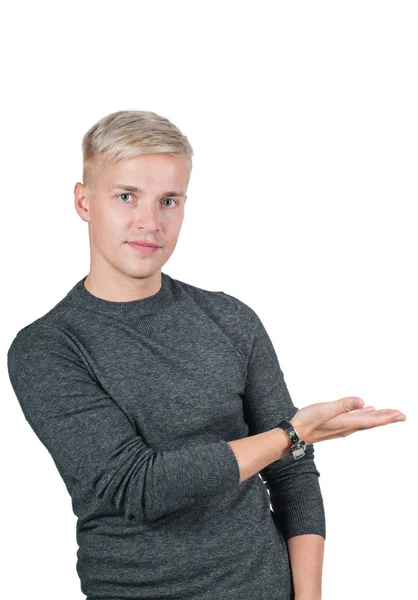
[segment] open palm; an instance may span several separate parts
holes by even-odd
[[[360,397],[349,396],[334,401],[317,403],[304,407],[298,411],[290,421],[294,426],[299,436],[306,444],[341,437],[345,437],[357,431],[369,429],[399,421],[406,421],[406,417],[400,410],[386,409],[377,410],[372,406],[364,407],[364,402]]]

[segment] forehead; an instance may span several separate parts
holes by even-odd
[[[171,185],[171,187],[178,187],[183,188],[187,185],[188,171],[188,166],[186,158],[173,156],[167,153],[158,153],[154,154],[147,154],[126,158],[112,164],[106,164],[102,173],[103,179],[107,186],[114,185],[121,182],[135,187],[139,190],[150,187],[157,187]]]

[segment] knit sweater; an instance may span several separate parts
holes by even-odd
[[[73,511],[77,518],[77,571],[86,600],[190,600],[292,600],[294,592],[287,542],[291,536],[313,533],[325,537],[325,514],[312,443],[307,446],[305,456],[296,461],[289,453],[241,483],[238,462],[228,442],[264,432],[298,412],[289,394],[274,347],[259,317],[249,305],[222,291],[209,291],[161,274],[162,286],[156,294],[133,301],[111,301],[95,296],[84,287],[85,276],[51,310],[16,333],[7,354],[10,381],[27,422],[51,456],[71,498]]]

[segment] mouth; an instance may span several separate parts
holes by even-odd
[[[132,242],[128,242],[128,243],[137,245],[153,247],[158,248],[159,246],[158,244],[145,240],[133,240]]]
[[[157,245],[153,243],[148,242],[146,243],[142,241],[140,242],[127,242],[132,248],[143,253],[151,253],[155,252],[161,248]]]

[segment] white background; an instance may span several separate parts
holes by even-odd
[[[1,595],[8,599],[82,600],[76,569],[75,517],[67,491],[51,459],[24,419],[7,377],[6,352],[16,332],[52,308],[89,269],[88,229],[74,209],[73,186],[82,176],[81,138],[91,125],[110,112],[129,109],[152,110],[172,120],[190,140],[195,154],[183,226],[176,250],[162,270],[173,277],[207,289],[222,290],[241,299],[257,311],[274,343],[294,404],[299,407],[355,394],[374,407],[401,409],[408,420],[315,445],[315,454],[327,516],[322,600],[391,600],[416,595],[416,447],[418,328],[417,259],[418,9],[415,1],[176,2],[120,1],[116,2],[14,3],[1,10],[2,93],[1,97],[2,233],[2,371],[1,468],[2,560]]]

